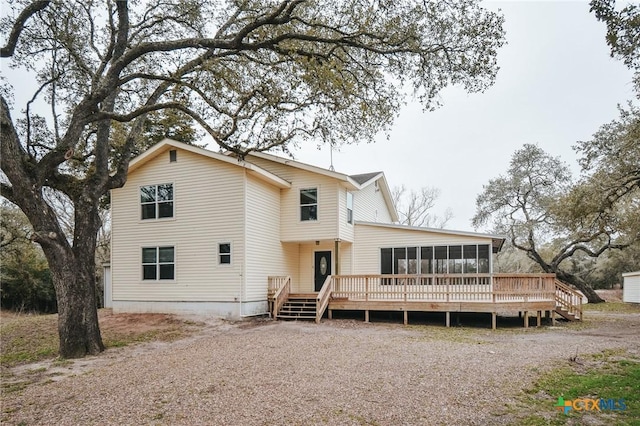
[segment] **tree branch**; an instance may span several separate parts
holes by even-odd
[[[5,58],[13,56],[17,43],[27,21],[31,16],[44,9],[49,5],[50,1],[35,1],[25,8],[19,15],[14,23],[10,34],[4,47],[0,48],[0,57]]]

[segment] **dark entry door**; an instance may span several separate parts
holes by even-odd
[[[331,273],[331,251],[319,251],[315,253],[315,285],[314,287],[316,292],[321,290],[322,286],[327,278]]]

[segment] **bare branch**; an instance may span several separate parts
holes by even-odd
[[[34,1],[21,12],[14,23],[10,34],[4,47],[0,48],[0,57],[5,58],[13,56],[17,43],[27,21],[35,14],[44,9],[49,5],[50,1]]]

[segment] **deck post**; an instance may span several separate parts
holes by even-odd
[[[496,330],[497,320],[497,314],[496,312],[492,312],[492,330]]]
[[[365,322],[368,323],[369,321],[369,310],[365,310]]]
[[[537,311],[537,327],[539,327],[541,326],[542,312],[543,311]]]
[[[524,311],[524,327],[527,328],[528,328],[529,324],[529,318],[528,311]]]
[[[404,325],[408,325],[408,312],[405,308],[403,315],[404,318],[403,319]]]
[[[556,325],[555,312],[556,311],[550,311],[551,313],[551,320],[552,326],[555,326]]]
[[[446,327],[450,327],[450,313],[448,310],[446,313]]]

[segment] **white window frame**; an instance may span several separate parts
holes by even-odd
[[[218,265],[221,266],[231,266],[232,262],[232,243],[230,242],[222,242],[218,243],[217,255],[218,259]],[[229,247],[229,253],[222,253],[221,250],[221,246],[224,245],[228,245]],[[223,255],[224,257],[228,256],[229,262],[227,263],[222,262]]]
[[[177,273],[176,250],[176,245],[165,244],[167,245],[149,245],[141,246],[140,252],[141,256],[141,280],[144,282],[175,282]],[[161,262],[159,250],[162,248],[173,248],[173,262]],[[160,267],[163,265],[173,265],[173,278],[160,278]],[[146,279],[144,276],[144,266],[155,265],[155,271],[156,279]],[[155,249],[155,262],[151,263],[150,262],[144,263],[144,249]]]
[[[319,222],[319,187],[307,187],[305,188],[300,188],[299,193],[300,198],[302,191],[306,191],[315,190],[316,194],[316,202],[314,203],[303,204],[299,197],[299,218],[300,222]],[[302,211],[304,207],[310,207],[312,206],[316,206],[316,219],[303,219]]]
[[[352,192],[347,191],[346,194],[346,201],[347,219],[347,223],[353,225],[354,219],[353,205],[354,197]]]
[[[172,182],[165,183],[145,185],[140,185],[138,193],[139,198],[140,214],[140,221],[168,220],[172,220],[176,217],[175,188],[175,184]],[[169,185],[171,186],[172,198],[169,200],[158,200],[158,186]],[[154,201],[143,202],[141,198],[142,189],[147,187],[155,187]],[[169,202],[172,204],[172,215],[165,217],[159,217],[159,204]],[[155,216],[153,217],[143,218],[143,209],[142,211],[144,205],[154,205],[155,211]]]

